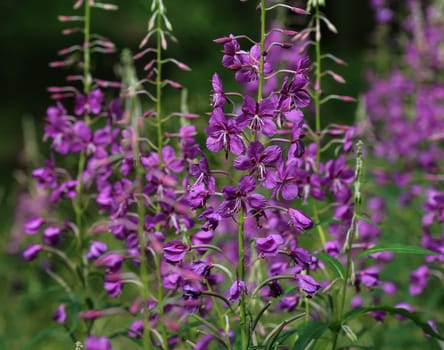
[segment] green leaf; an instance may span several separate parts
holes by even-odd
[[[211,320],[209,321],[203,318],[196,314],[193,314],[193,313],[189,316],[194,318],[207,327],[212,335],[219,340],[224,344],[226,348],[230,348],[225,338],[221,336],[220,332],[216,326],[211,323],[215,321]]]
[[[337,259],[325,253],[319,253],[313,255],[320,260],[334,273],[336,277],[343,280],[345,277],[344,267],[342,265]]]
[[[325,332],[329,328],[329,324],[321,322],[310,321],[306,325],[302,327],[299,337],[293,347],[293,350],[305,350],[309,344],[315,343]]]
[[[359,316],[367,313],[373,311],[384,311],[390,314],[395,315],[400,315],[411,320],[427,334],[433,337],[444,341],[444,336],[440,335],[433,330],[430,325],[424,322],[420,318],[421,314],[409,312],[408,310],[400,308],[395,308],[387,306],[379,306],[375,307],[362,307],[356,308],[346,313],[340,322],[343,324]]]
[[[386,252],[386,251],[395,253],[408,254],[432,255],[443,255],[421,247],[415,246],[411,246],[394,243],[395,244],[387,244],[382,244],[369,249],[363,251],[358,254],[357,258],[376,253],[381,252]]]
[[[286,326],[292,322],[301,318],[306,315],[304,314],[306,313],[301,313],[299,314],[294,316],[282,322],[274,328],[273,329],[264,340],[265,350],[269,350],[273,349],[273,345],[281,332],[284,328]]]
[[[22,350],[27,350],[34,349],[36,344],[43,339],[50,337],[54,332],[59,330],[63,328],[62,327],[58,325],[46,328],[42,330],[30,339],[21,349]]]

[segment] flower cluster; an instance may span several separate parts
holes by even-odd
[[[427,3],[419,0],[411,0],[402,5],[409,15],[405,18],[396,18],[388,8],[389,4],[382,1],[372,1],[377,17],[383,26],[397,24],[401,26],[405,36],[397,42],[393,37],[387,38],[401,48],[402,53],[398,59],[391,61],[405,64],[394,63],[386,69],[378,67],[380,71],[389,71],[384,76],[377,71],[369,74],[368,79],[370,87],[364,97],[366,112],[368,116],[367,124],[357,125],[372,141],[372,154],[379,161],[390,165],[390,172],[380,167],[374,169],[373,173],[378,186],[396,186],[399,190],[399,205],[406,210],[417,204],[422,205],[422,218],[416,216],[418,233],[422,231],[422,237],[416,235],[415,239],[435,255],[426,255],[424,264],[420,266],[410,273],[409,292],[413,297],[423,293],[434,270],[439,268],[443,261],[444,243],[443,236],[435,233],[438,229],[442,231],[442,205],[443,191],[440,185],[442,171],[441,160],[444,155],[440,142],[443,125],[444,87],[439,71],[442,67],[443,61],[441,38],[444,34],[442,27],[442,20],[436,14],[438,2]],[[382,12],[391,14],[381,20]],[[381,197],[381,205],[385,206]],[[412,310],[412,306],[405,304]]]
[[[278,2],[269,6],[262,0],[257,8],[261,16],[261,34],[257,41],[243,35],[228,34],[214,41],[222,47],[221,65],[232,72],[239,91],[226,91],[218,72],[212,76],[211,110],[205,117],[205,130],[199,130],[191,121],[199,117],[182,105],[180,112],[169,113],[163,98],[164,89],[181,90],[181,84],[164,76],[164,65],[171,64],[182,70],[191,70],[187,65],[166,55],[170,39],[175,40],[163,0],[153,0],[147,33],[134,57],[127,50],[122,56],[122,79],[119,83],[93,79],[90,66],[91,52],[110,52],[115,48],[108,39],[89,33],[90,12],[93,7],[111,9],[115,6],[89,1],[75,3],[85,11],[84,45],[62,50],[62,55],[78,51],[83,53],[83,76],[68,78],[83,82],[83,93],[72,87],[50,87],[56,102],[47,111],[44,139],[51,144],[51,158],[31,173],[37,187],[55,211],[30,215],[23,228],[34,242],[22,252],[27,261],[45,253],[56,263],[45,269],[67,292],[68,303],[61,304],[54,313],[53,319],[70,330],[72,338],[85,339],[86,350],[110,350],[120,337],[128,337],[145,349],[180,349],[187,343],[195,349],[212,349],[217,345],[227,349],[274,348],[313,324],[331,329],[333,349],[339,344],[340,326],[347,318],[345,301],[352,293],[351,306],[358,307],[365,305],[364,291],[381,288],[388,294],[394,294],[395,286],[379,277],[383,263],[393,258],[390,252],[375,252],[368,260],[366,250],[377,243],[385,213],[384,203],[377,197],[367,199],[368,212],[363,214],[361,199],[362,145],[354,146],[355,127],[337,124],[321,127],[321,106],[333,99],[349,102],[354,98],[325,93],[322,80],[331,78],[340,83],[346,82],[337,72],[321,69],[324,58],[344,65],[342,60],[330,54],[321,54],[321,24],[333,32],[337,30],[320,10],[323,0],[310,0],[305,9]],[[423,222],[426,228],[442,220],[443,193],[430,189]],[[299,31],[282,28],[278,21],[266,21],[277,6],[288,12],[286,16],[311,16],[309,23]],[[417,294],[424,288],[427,269],[424,265],[412,275],[412,294]],[[147,59],[143,79],[139,79],[132,60]],[[117,331],[98,326],[108,316],[121,326]],[[417,143],[391,146],[391,153],[403,146],[408,156]],[[439,154],[423,160],[433,168]],[[63,66],[73,62],[71,58],[51,65]],[[58,166],[63,157],[68,160],[66,168]],[[121,89],[118,98],[108,87]],[[383,312],[374,311],[373,316],[382,320]],[[428,247],[438,243],[429,235]],[[76,167],[69,166],[69,159],[75,159]],[[65,22],[79,17],[61,17]],[[354,170],[349,164],[351,158],[355,160]],[[316,50],[310,59],[310,46]],[[83,326],[71,320],[83,320]],[[198,133],[205,136],[199,143]]]

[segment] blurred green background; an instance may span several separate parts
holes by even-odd
[[[0,196],[1,214],[0,274],[4,282],[0,292],[0,349],[49,349],[39,337],[30,342],[31,337],[39,332],[51,317],[53,308],[48,309],[49,304],[55,308],[56,300],[41,307],[41,301],[52,297],[53,291],[47,289],[47,279],[36,264],[32,266],[5,254],[13,218],[13,208],[17,191],[15,179],[16,170],[23,167],[23,138],[22,121],[24,116],[34,120],[40,140],[46,108],[52,103],[46,90],[46,86],[63,85],[66,71],[49,68],[47,63],[57,59],[57,50],[79,42],[79,36],[63,37],[60,32],[68,26],[57,21],[57,16],[74,14],[72,0],[48,0],[44,1],[28,0],[1,0],[0,5],[0,36],[2,44],[0,75],[3,88],[0,97]],[[170,45],[170,55],[188,64],[194,70],[176,75],[176,79],[189,89],[189,111],[203,113],[209,110],[210,80],[214,71],[218,71],[229,90],[232,73],[221,67],[221,46],[211,41],[215,38],[229,34],[247,34],[254,38],[258,31],[258,13],[255,9],[256,1],[241,2],[237,0],[164,0],[179,43]],[[341,86],[331,84],[335,92],[357,97],[363,90],[364,53],[370,46],[370,37],[373,27],[372,14],[366,1],[335,0],[327,2],[326,14],[338,28],[339,35],[325,33],[323,48],[348,61],[348,67],[338,67],[336,71],[345,77],[347,84]],[[135,50],[145,33],[150,0],[116,1],[120,8],[118,12],[105,12],[97,10],[93,12],[93,31],[107,36],[114,41],[119,51],[125,47]],[[338,122],[353,123],[356,104],[332,103],[323,113],[326,122]],[[100,57],[96,72],[100,78],[108,78],[119,58],[119,53]],[[54,339],[54,349],[61,348]],[[60,344],[66,344],[66,339],[62,340]]]

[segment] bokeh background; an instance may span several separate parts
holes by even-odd
[[[2,281],[0,294],[0,349],[49,349],[43,339],[50,333],[38,333],[51,317],[51,309],[41,307],[43,300],[51,299],[53,291],[47,288],[44,276],[37,266],[31,267],[18,259],[5,253],[14,217],[14,204],[18,192],[17,178],[25,167],[23,154],[25,135],[23,128],[23,119],[29,120],[25,127],[29,130],[34,124],[42,153],[46,150],[41,141],[44,115],[47,107],[52,103],[46,90],[47,86],[63,84],[66,71],[48,68],[48,62],[56,60],[58,50],[70,45],[77,38],[65,37],[60,32],[68,26],[57,21],[57,16],[73,14],[72,0],[1,0],[0,5],[0,29],[1,51],[0,78],[2,89],[0,96],[0,207],[1,233],[0,254],[0,274]],[[237,0],[165,0],[170,20],[179,43],[169,46],[170,55],[188,64],[193,70],[174,77],[189,89],[189,107],[192,112],[206,113],[209,109],[210,79],[215,70],[231,81],[231,74],[221,67],[221,46],[213,43],[212,39],[229,34],[247,34],[254,38],[258,32],[258,13],[255,9],[256,1],[241,2]],[[374,26],[372,13],[366,1],[336,0],[327,2],[326,14],[337,27],[339,34],[324,34],[324,48],[347,61],[348,66],[336,69],[348,82],[342,86],[335,85],[335,92],[357,97],[365,89],[364,74],[366,63],[366,53],[371,46],[371,34]],[[116,1],[120,8],[116,13],[97,11],[93,15],[93,31],[107,36],[114,41],[119,53],[102,57],[96,67],[101,78],[111,77],[121,49],[128,48],[135,50],[145,33],[150,1],[146,0]],[[353,123],[357,104],[332,103],[323,113],[328,122],[338,122]]]

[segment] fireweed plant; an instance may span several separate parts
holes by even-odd
[[[321,11],[325,1],[310,0],[305,9],[282,2],[260,0],[257,7],[260,20],[259,40],[231,33],[214,41],[222,47],[222,66],[232,72],[240,90],[227,93],[217,72],[212,77],[211,111],[205,117],[205,130],[198,130],[192,122],[197,117],[182,104],[179,112],[170,113],[163,98],[165,88],[182,89],[179,83],[164,76],[164,65],[174,65],[185,71],[191,68],[167,54],[168,45],[175,39],[163,0],[152,0],[147,33],[133,58],[127,50],[122,56],[122,82],[110,82],[92,77],[91,53],[115,51],[110,40],[91,33],[91,12],[97,8],[113,10],[116,6],[89,1],[78,1],[74,8],[83,9],[83,16],[60,17],[63,22],[80,21],[84,27],[65,30],[65,34],[81,33],[84,42],[59,52],[69,57],[51,66],[77,65],[83,74],[68,76],[68,80],[82,83],[84,87],[50,87],[56,104],[48,108],[44,138],[51,143],[52,156],[42,167],[32,171],[33,178],[52,204],[49,212],[31,217],[25,224],[25,232],[37,238],[22,252],[26,260],[46,256],[45,270],[67,292],[53,319],[64,326],[75,343],[79,341],[89,350],[106,350],[128,346],[146,349],[303,349],[312,347],[337,349],[359,345],[357,317],[368,312],[378,319],[388,312],[411,319],[429,335],[443,339],[429,326],[407,308],[364,304],[361,295],[374,288],[390,289],[391,284],[378,277],[391,248],[376,246],[384,210],[379,200],[369,200],[366,215],[361,188],[364,158],[361,143],[353,140],[354,128],[346,125],[322,125],[322,106],[332,100],[355,101],[352,97],[327,93],[322,89],[324,78],[346,83],[337,72],[323,69],[323,60],[344,61],[321,50],[321,27],[336,32],[336,28]],[[306,28],[284,29],[285,24],[272,18],[275,11],[286,11],[285,17],[300,16],[306,19]],[[132,60],[145,60],[143,78],[139,79]],[[64,169],[57,165],[63,158],[74,159],[77,167]],[[413,248],[397,246],[397,251],[405,252]],[[195,137],[200,133],[204,138],[202,145]],[[433,253],[416,248],[415,253]]]
[[[369,74],[369,89],[364,96],[365,111],[368,117],[364,122],[367,126],[362,132],[372,139],[372,153],[380,167],[373,171],[376,183],[380,186],[389,187],[395,185],[399,194],[398,205],[406,209],[415,208],[422,216],[416,215],[418,234],[411,239],[421,243],[423,247],[437,253],[435,256],[425,256],[424,263],[411,271],[408,290],[412,300],[428,290],[427,285],[434,280],[442,285],[443,279],[442,271],[444,244],[442,229],[443,190],[442,185],[442,163],[443,152],[441,143],[443,123],[443,75],[444,61],[442,41],[444,37],[442,18],[438,15],[442,11],[444,4],[441,0],[429,2],[412,0],[401,4],[387,1],[371,1],[379,23],[379,38],[391,45],[392,50],[387,53],[397,58],[390,61],[396,64],[383,65],[383,60],[377,59],[375,70]],[[396,38],[390,35],[396,27],[402,28],[404,35]],[[393,170],[389,173],[383,169],[385,163],[389,163]],[[416,305],[403,303],[410,310],[416,310]],[[393,5],[398,5],[402,11],[393,11]],[[376,58],[380,57],[379,49],[376,53]],[[442,323],[443,318],[434,320]]]

